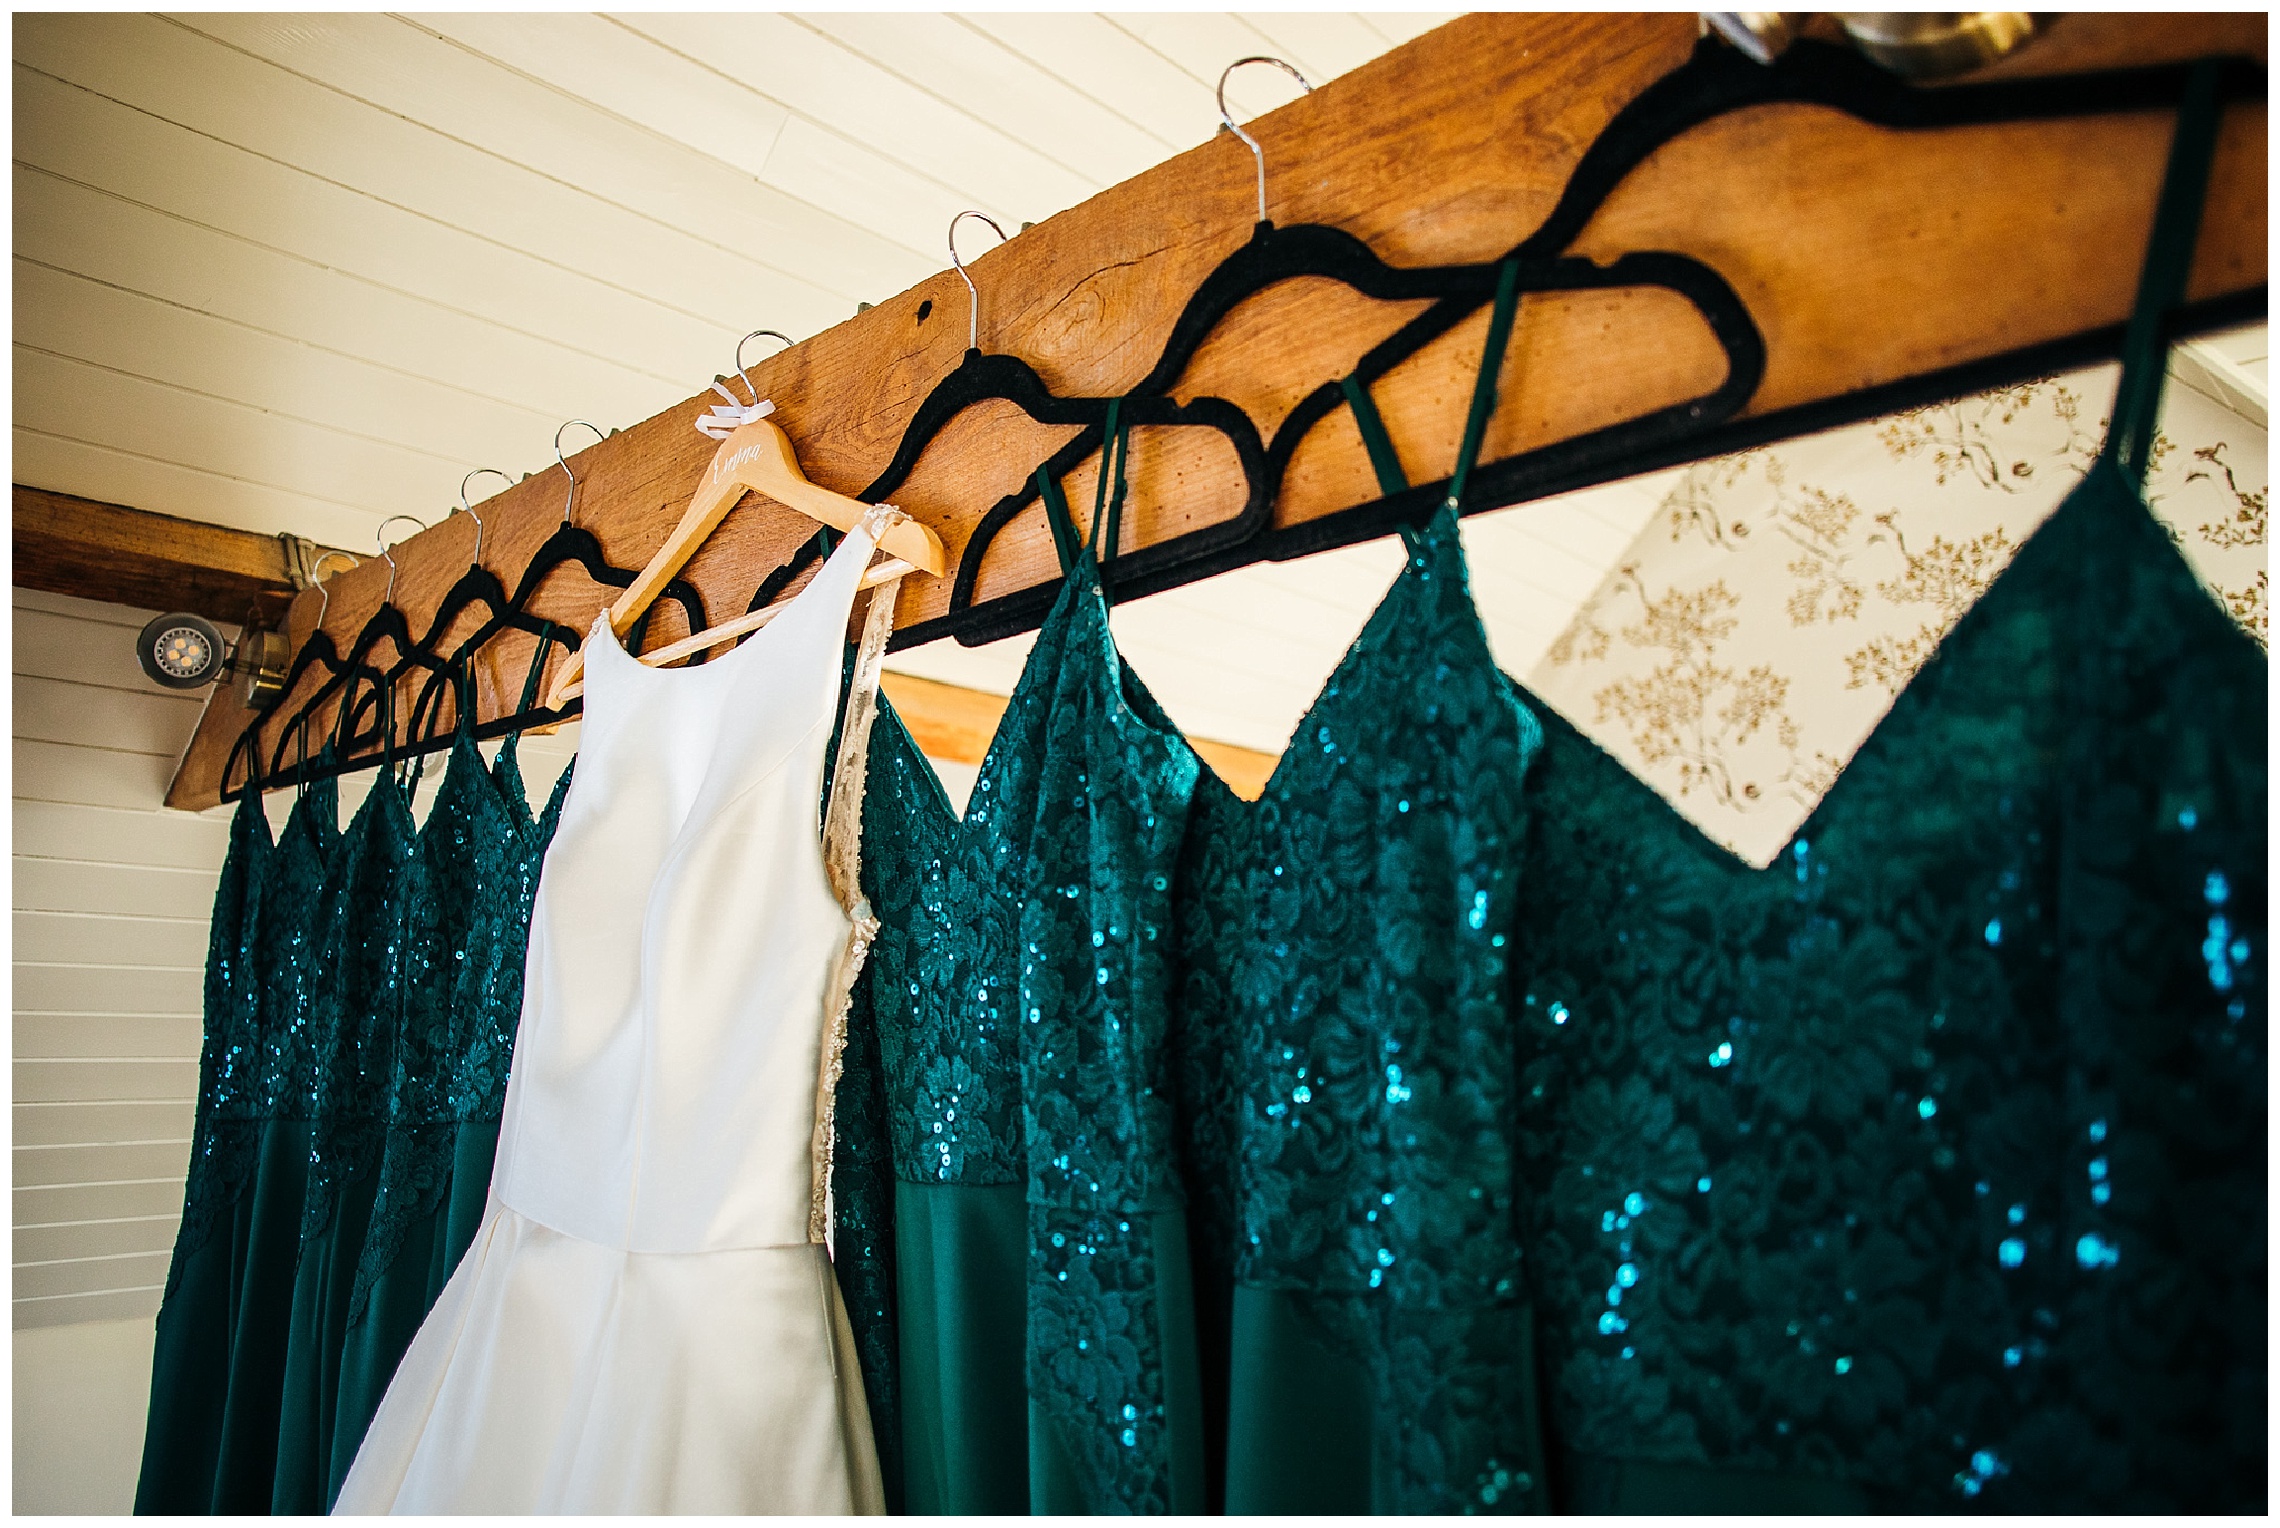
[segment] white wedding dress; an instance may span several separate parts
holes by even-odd
[[[884,1508],[862,1381],[827,1251],[829,1108],[850,987],[874,928],[853,876],[863,757],[895,585],[873,594],[820,853],[817,821],[850,609],[889,509],[854,530],[782,616],[735,648],[691,669],[651,669],[625,654],[603,620],[590,643],[582,747],[535,897],[524,1000],[485,1222],[399,1365],[338,1497],[336,1513],[877,1513]]]

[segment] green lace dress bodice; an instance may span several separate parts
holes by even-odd
[[[396,1044],[387,1101],[386,1130],[371,1217],[360,1251],[349,1305],[325,1500],[336,1495],[403,1352],[473,1238],[487,1192],[514,1033],[520,1016],[528,925],[540,864],[559,809],[561,783],[538,822],[530,816],[511,738],[493,768],[486,766],[469,733],[462,729],[454,739],[445,777],[417,839],[421,896],[410,910],[404,1019]]]
[[[383,770],[345,833],[328,893],[316,991],[315,1057],[302,1109],[312,1124],[271,1505],[276,1514],[321,1512],[328,1493],[344,1340],[355,1275],[376,1194],[398,1043],[412,1016],[412,909],[428,899],[405,785]]]
[[[2256,1510],[2263,1500],[2266,664],[2213,603],[2126,483],[2105,462],[2027,545],[1911,685],[1779,862],[1760,872],[1725,856],[1574,730],[1555,722],[1532,786],[1523,1102],[1533,1269],[1559,1433],[1570,1448],[1574,1505],[1649,1511],[1693,1498],[1743,1509],[1777,1494],[1820,1509]]]
[[[337,869],[342,842],[335,785],[328,779],[308,788],[295,804],[269,858],[258,924],[251,944],[252,967],[260,989],[257,1007],[259,1050],[250,1109],[253,1143],[233,1212],[233,1240],[242,1243],[241,1268],[229,1330],[228,1371],[209,1510],[216,1512],[267,1513],[276,1472],[287,1346],[312,1137],[308,1104],[318,1056],[320,960],[330,908],[324,890]]]
[[[1026,1319],[1019,1051],[1013,1016],[1018,987],[1018,852],[998,827],[997,802],[1021,798],[1031,765],[1019,748],[992,746],[963,821],[883,697],[870,742],[861,879],[881,926],[855,994],[836,1116],[834,1191],[838,1240],[871,1249],[868,1261],[837,1253],[866,1368],[883,1473],[913,1512],[1025,1512],[1028,1507],[1028,1412],[1022,1352]],[[1009,721],[1035,709],[1019,692],[1006,713]]]
[[[1032,1500],[1038,1511],[1198,1512],[1208,1499],[1184,1190],[1178,1172],[1167,1045],[1175,986],[1173,883],[1201,764],[1116,653],[1095,562],[1080,559],[1032,651],[1032,667],[1051,676],[1033,798],[1020,803],[1029,821],[1021,907],[1018,1005],[1029,1230],[1029,1389],[1044,1425],[1032,1427]]]
[[[838,1234],[892,1249],[894,1299],[871,1278],[844,1274],[864,1345],[875,1423],[896,1432],[910,1511],[1197,1510],[1205,1499],[1183,1199],[1177,1180],[1164,1065],[1170,974],[1170,885],[1198,767],[1192,753],[1115,654],[1092,550],[1071,559],[1067,580],[1003,716],[961,820],[889,707],[872,734],[862,878],[882,927],[863,980],[839,1096]],[[890,1234],[876,1182],[884,1155],[895,1178]],[[869,1119],[890,1145],[867,1165],[860,1126]],[[1054,495],[1056,538],[1067,552],[1075,538]],[[891,1363],[876,1335],[893,1331]]]
[[[1541,732],[1494,663],[1468,591],[1456,515],[1444,507],[1424,532],[1409,533],[1405,568],[1304,720],[1260,800],[1244,804],[1214,780],[1200,793],[1179,912],[1183,983],[1179,1051],[1192,1181],[1215,1186],[1204,1221],[1230,1334],[1226,1506],[1230,1512],[1530,1510],[1542,1484],[1513,1141],[1515,1058],[1508,999],[1526,868],[1522,787]]]
[[[1761,872],[1722,854],[1571,728],[1555,723],[1532,781],[1521,1100],[1532,1270],[1568,1504],[1614,1510],[2261,1511],[2265,1505],[2267,662],[2206,592],[2140,498],[2165,368],[2164,316],[2181,295],[2216,128],[2215,70],[2202,65],[2186,92],[2105,451],[1918,674],[1777,863]]]

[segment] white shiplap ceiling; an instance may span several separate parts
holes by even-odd
[[[265,532],[285,529],[358,548],[387,513],[438,514],[469,467],[540,468],[556,426],[572,415],[623,426],[700,391],[745,331],[764,324],[803,338],[943,268],[943,231],[957,210],[976,206],[1011,228],[1047,217],[1210,135],[1218,70],[1246,52],[1283,54],[1319,80],[1344,72],[1444,18],[1427,15],[1025,15],[23,15],[14,22],[16,475],[20,481]],[[1249,70],[1230,89],[1247,113],[1295,91],[1272,70]]]

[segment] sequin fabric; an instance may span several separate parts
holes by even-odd
[[[901,723],[885,705],[872,741],[862,881],[882,924],[863,986],[895,1174],[912,1183],[1027,1184],[1031,1240],[1027,1356],[1031,1403],[1069,1445],[1079,1477],[1071,1487],[1097,1510],[1168,1510],[1171,1470],[1152,1244],[1143,1208],[1153,1189],[1176,1185],[1164,1051],[1170,984],[1170,886],[1198,768],[1192,753],[1115,653],[1097,573],[1088,551],[1044,625],[959,819]],[[853,1303],[871,1317],[866,1373],[891,1371],[890,1278]],[[883,1184],[855,1222],[876,1241],[892,1218]],[[841,1108],[867,1109],[841,1080]]]
[[[1014,1015],[1019,969],[1016,938],[1021,867],[1018,821],[1001,825],[1001,802],[1028,799],[1036,763],[1026,749],[993,744],[983,763],[962,821],[891,707],[884,705],[872,735],[861,882],[881,925],[863,983],[879,1044],[895,1173],[914,1183],[999,1184],[1022,1181],[1020,1079]],[[1024,686],[1010,702],[998,737],[1026,735],[1041,725],[1044,697]]]
[[[1200,1245],[1237,1283],[1296,1292],[1330,1341],[1369,1370],[1379,1477],[1393,1486],[1380,1508],[1409,1512],[1543,1510],[1512,1136],[1516,1068],[1509,1001],[1525,865],[1523,784],[1542,733],[1493,661],[1469,593],[1455,513],[1443,508],[1425,531],[1407,533],[1408,563],[1303,722],[1260,800],[1244,804],[1214,778],[1200,792],[1177,916],[1182,972],[1177,1048],[1188,1178],[1200,1187]]]
[[[416,878],[421,893],[409,911],[403,1020],[394,1048],[378,1187],[352,1290],[349,1323],[360,1321],[375,1282],[393,1265],[412,1227],[433,1216],[450,1188],[461,1125],[496,1118],[503,1095],[505,1063],[520,1014],[529,918],[552,815],[533,823],[512,748],[503,748],[496,769],[487,768],[471,737],[462,731],[453,743],[446,774],[418,835]]]
[[[166,1297],[170,1299],[191,1259],[205,1246],[222,1211],[234,1202],[252,1170],[258,1140],[261,1057],[260,1023],[262,987],[257,969],[262,909],[274,848],[258,793],[243,797],[232,818],[228,850],[218,884],[209,931],[209,950],[203,989],[203,1035],[192,1157],[186,1184],[184,1210],[168,1274]]]
[[[501,894],[520,910],[514,930],[502,930],[477,977],[484,1000],[471,1010],[469,1038],[457,1058],[452,1075],[451,1109],[454,1119],[495,1124],[502,1117],[516,1033],[519,1024],[529,916],[546,850],[550,843],[575,772],[575,760],[558,779],[530,834],[526,854],[516,863],[514,881],[501,884]],[[510,774],[511,758],[495,773],[504,786],[511,785],[517,809],[527,814],[519,775]]]
[[[1178,1191],[1167,1042],[1174,977],[1173,880],[1201,767],[1196,756],[1116,654],[1096,565],[1088,552],[1070,575],[1028,661],[1042,703],[1042,738],[1023,739],[1037,761],[1033,795],[997,803],[1025,832],[1017,990],[1030,1240],[1029,1393],[1062,1427],[1085,1475],[1077,1491],[1090,1510],[1170,1511],[1172,1438],[1166,1406],[1160,1278],[1148,1213],[1157,1190]]]
[[[323,919],[328,907],[325,888],[341,845],[337,791],[331,779],[310,786],[295,803],[271,857],[253,949],[255,978],[259,985],[259,1064],[252,1102],[253,1119],[305,1118],[317,1051],[316,1012],[319,948],[324,938]]]
[[[313,1125],[302,1218],[302,1246],[328,1229],[345,1185],[379,1170],[397,1043],[410,1007],[411,911],[429,896],[415,852],[416,833],[402,785],[383,772],[343,836],[335,874],[324,895],[323,938],[317,948],[313,1055],[302,1106]]]
[[[1530,785],[1534,826],[1520,913],[1530,944],[1521,1016],[1524,1211],[1558,1434],[1585,1455],[1799,1473],[1852,1484],[1877,1506],[1902,1510],[2261,1511],[2265,1500],[2266,664],[2209,598],[2109,460],[2102,462],[1953,632],[1774,867],[1756,872],[1718,851],[1574,729],[1555,721]]]

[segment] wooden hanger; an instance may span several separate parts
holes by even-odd
[[[683,568],[747,491],[756,491],[839,531],[853,530],[873,506],[807,481],[786,433],[766,418],[773,405],[756,397],[751,405],[740,404],[723,384],[714,385],[730,406],[717,406],[697,427],[709,435],[726,431],[681,522],[607,613],[614,632],[622,637],[672,578]],[[865,577],[868,585],[915,570],[939,577],[947,565],[941,540],[931,529],[906,516],[883,533],[878,547],[905,566],[885,565]],[[699,632],[656,653],[644,655],[644,661],[659,663],[728,641],[766,623],[775,606]],[[583,652],[571,654],[549,692],[547,707],[558,708],[582,689]]]
[[[788,607],[788,601],[752,611],[649,652],[637,655],[636,661],[653,667],[669,665],[700,651],[735,640],[770,623]],[[869,588],[895,581],[917,570],[901,558],[891,558],[867,569],[858,587]],[[584,693],[582,677],[573,673],[567,683],[559,683],[548,703],[554,709]]]

